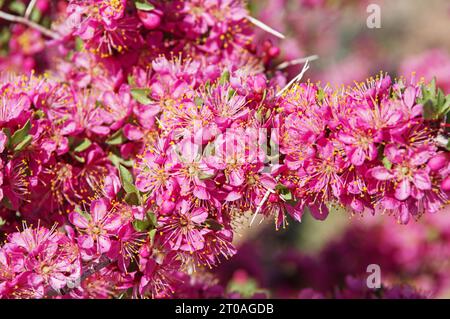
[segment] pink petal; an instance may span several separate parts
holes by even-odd
[[[4,150],[6,145],[7,140],[7,136],[2,132],[4,131],[0,131],[0,152],[1,154]]]
[[[231,192],[230,191],[225,199],[227,201],[234,201],[240,199],[242,196],[242,194],[238,192],[234,191]]]
[[[110,239],[106,236],[100,236],[98,239],[99,249],[100,247],[100,253],[105,253],[109,251],[111,247],[111,243]]]
[[[329,213],[329,211],[325,204],[321,203],[323,204],[309,206],[309,211],[310,209],[311,214],[315,219],[320,220],[325,220],[327,217]]]
[[[404,93],[404,101],[406,106],[410,108],[412,108],[414,104],[415,98],[415,89],[412,87],[407,87]]]
[[[69,215],[69,218],[72,224],[79,228],[87,228],[88,226],[88,222],[86,218],[77,212],[74,212]]]
[[[385,181],[390,179],[394,176],[384,167],[378,166],[380,167],[376,167],[371,170],[371,175],[376,179],[381,181]]]
[[[208,216],[208,212],[203,208],[198,208],[194,210],[193,211],[191,214],[190,219],[194,222],[198,224],[204,222]]]
[[[418,172],[414,173],[413,180],[414,185],[419,189],[422,190],[427,190],[431,189],[431,180],[428,174],[424,171],[416,171]]]
[[[106,205],[105,200],[101,199],[102,200],[96,200],[92,202],[91,207],[91,213],[93,216],[94,221],[98,221],[102,220],[105,215],[106,215],[107,211],[108,210]]]
[[[395,190],[395,197],[399,200],[404,200],[408,198],[410,196],[411,192],[411,188],[410,181],[406,178],[404,178],[397,186]]]
[[[362,148],[359,147],[355,149],[351,157],[351,161],[355,166],[359,166],[363,164],[365,159],[365,154]]]

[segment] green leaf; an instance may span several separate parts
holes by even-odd
[[[135,4],[137,9],[141,11],[151,11],[155,9],[155,7],[151,4],[144,2],[136,2]]]
[[[387,169],[391,169],[392,168],[392,164],[388,158],[386,157],[385,156],[382,160],[382,162],[383,166]]]
[[[131,94],[134,99],[138,102],[144,105],[148,105],[148,104],[152,103],[152,101],[148,96],[150,92],[150,89],[146,88],[133,88],[135,89],[131,89]]]
[[[5,220],[0,217],[0,227],[1,227],[6,224],[6,220]]]
[[[133,192],[134,193],[127,193],[124,199],[126,203],[130,205],[135,206],[139,205],[140,203],[139,197],[137,193]]]
[[[25,13],[26,9],[26,5],[22,2],[18,1],[14,1],[9,5],[9,9],[13,12],[16,13],[21,16]]]
[[[223,225],[218,222],[214,219],[207,219],[205,222],[208,228],[209,228],[215,231],[219,231],[223,229]]]
[[[202,106],[204,102],[202,98],[198,96],[197,95],[194,99],[194,102],[196,106]]]
[[[123,159],[119,156],[113,153],[111,153],[108,155],[108,159],[113,163],[114,167],[115,165],[118,169],[120,165],[131,168],[134,164],[134,161],[132,160],[125,160]]]
[[[433,102],[434,101],[428,100],[423,103],[423,115],[426,120],[432,120],[436,118],[437,111],[436,107]]]
[[[137,220],[137,219],[132,222],[132,223],[135,230],[141,232],[145,232],[148,228],[150,226],[150,222],[147,220]]]
[[[293,196],[291,192],[289,191],[288,193],[284,194],[280,194],[281,197],[286,201],[291,201],[293,200]]]
[[[31,128],[31,123],[29,119],[24,126],[20,129],[15,132],[12,136],[10,141],[10,145],[15,149],[17,145],[21,144],[25,139],[27,139],[28,134]]]
[[[148,217],[151,225],[154,227],[157,227],[157,218],[153,211],[148,211],[147,214]]]
[[[92,142],[87,138],[85,138],[74,148],[74,152],[79,153],[84,151],[88,149],[92,144]]]
[[[84,157],[76,155],[75,153],[71,152],[70,151],[70,155],[76,160],[81,163],[85,163],[86,161]]]
[[[150,241],[150,244],[153,245],[154,243],[154,239],[157,232],[157,229],[151,229],[148,233]]]
[[[225,83],[229,82],[230,78],[230,72],[227,70],[225,70],[221,75],[220,79],[219,80],[219,84],[222,85],[227,84]]]
[[[75,40],[75,50],[79,52],[83,50],[84,48],[84,44],[83,40],[79,37],[76,37]]]
[[[42,17],[42,13],[41,12],[38,8],[34,8],[32,12],[30,17],[32,21],[36,22],[37,23],[39,22]]]
[[[121,165],[119,165],[119,172],[122,185],[127,194],[134,193],[138,194],[138,191],[134,183],[132,174],[130,173],[128,169]]]
[[[122,130],[119,130],[116,132],[110,137],[106,140],[106,143],[109,145],[119,145],[123,144],[127,140],[125,136],[124,135]]]
[[[21,142],[14,147],[14,151],[21,151],[27,147],[29,145],[30,145],[33,139],[33,137],[31,135],[27,135]]]

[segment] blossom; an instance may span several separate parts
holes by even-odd
[[[75,211],[70,214],[70,221],[82,234],[78,239],[81,248],[88,250],[94,248],[98,253],[102,254],[108,252],[111,247],[111,239],[115,232],[120,227],[120,219],[116,216],[112,214],[109,210],[106,200],[99,199],[92,202],[89,214],[85,214]]]
[[[192,252],[202,249],[204,246],[204,239],[201,231],[204,227],[203,224],[209,215],[206,209],[200,207],[198,208],[192,207],[192,204],[185,200],[181,200],[171,215],[166,216],[159,219],[161,226],[160,230],[161,236],[161,240],[164,244],[168,244],[172,250],[180,250]]]
[[[2,268],[2,274],[13,273],[18,277],[8,278],[12,275],[6,276],[7,281],[2,283],[2,286],[10,284],[10,280],[16,281],[22,288],[11,291],[11,295],[5,295],[5,297],[13,296],[18,297],[24,296],[31,298],[41,298],[52,289],[57,291],[76,281],[81,276],[81,261],[77,246],[65,235],[56,231],[53,229],[49,230],[42,227],[34,228],[26,228],[21,232],[13,233],[9,235],[6,243],[2,248],[0,254],[3,263],[6,268]]]

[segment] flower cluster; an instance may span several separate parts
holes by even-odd
[[[73,0],[60,10],[57,22],[41,36],[53,36],[46,58],[54,64],[38,75],[25,69],[22,75],[1,74],[0,86],[0,237],[7,241],[0,249],[0,297],[67,298],[146,297],[158,298],[204,296],[218,297],[224,293],[208,271],[237,252],[233,242],[235,233],[258,215],[274,219],[277,228],[286,225],[288,215],[299,222],[306,206],[316,219],[326,219],[330,205],[340,205],[358,213],[391,212],[403,223],[424,213],[435,213],[448,202],[450,187],[448,149],[439,141],[446,138],[440,127],[450,107],[450,100],[432,85],[392,80],[387,75],[347,89],[333,89],[307,83],[286,85],[285,76],[270,65],[278,50],[266,42],[262,47],[254,45],[251,23],[255,23],[241,0],[201,0],[179,1]],[[22,33],[35,31],[26,29],[10,37],[11,47]],[[40,38],[36,37],[30,53],[40,51]],[[17,232],[24,223],[29,226]]]
[[[279,105],[280,151],[286,158],[280,180],[300,202],[308,207],[315,218],[324,220],[328,214],[327,204],[345,207],[356,213],[373,213],[377,212],[394,214],[400,222],[407,223],[411,217],[417,217],[425,213],[435,213],[448,203],[449,161],[447,150],[438,144],[439,126],[433,126],[429,119],[434,119],[434,107],[430,106],[429,94],[435,95],[435,89],[425,89],[423,85],[401,81],[393,82],[389,76],[382,76],[346,89],[333,90],[308,83],[295,86],[283,95]],[[446,106],[436,106],[436,113]]]

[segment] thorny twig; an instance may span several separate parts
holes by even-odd
[[[2,11],[0,11],[0,19],[3,19],[11,22],[20,23],[30,27],[37,30],[47,37],[57,40],[61,38],[59,34],[40,25],[32,21],[27,18],[13,15]]]

